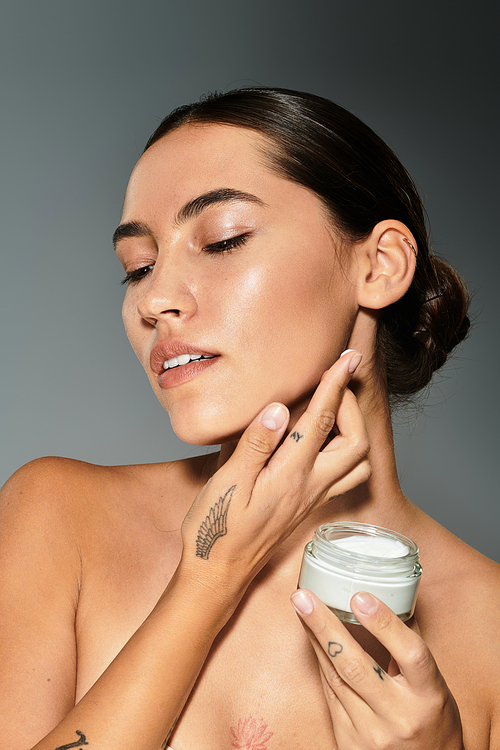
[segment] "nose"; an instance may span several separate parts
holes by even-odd
[[[188,280],[187,272],[178,265],[171,263],[167,264],[157,259],[153,269],[149,273],[147,277],[141,282],[140,296],[137,302],[137,311],[140,317],[151,325],[156,327],[160,320],[169,320],[190,318],[197,310],[197,301],[193,282]]]

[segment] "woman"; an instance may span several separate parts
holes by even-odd
[[[220,453],[168,464],[103,468],[63,459],[41,459],[21,469],[5,487],[2,509],[1,650],[2,741],[10,750],[80,748],[270,749],[277,748],[482,750],[499,746],[498,592],[500,568],[458,540],[413,505],[399,489],[393,450],[389,401],[420,391],[468,329],[466,293],[454,271],[429,253],[421,204],[411,181],[394,155],[372,131],[344,110],[318,97],[282,90],[248,89],[213,97],[174,112],[158,127],[132,174],[114,244],[127,277],[123,316],[129,339],[179,437],[194,444],[222,444]],[[367,522],[399,531],[418,542],[424,571],[414,621],[409,628],[377,599],[361,592],[350,604],[361,625],[345,627],[311,592],[295,590],[303,549],[320,523],[340,520]]]

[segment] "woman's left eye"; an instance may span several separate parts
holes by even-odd
[[[204,251],[209,254],[218,254],[227,253],[243,245],[249,237],[249,233],[244,233],[244,234],[224,240],[219,241],[208,245],[204,248]]]
[[[144,278],[151,272],[154,267],[154,264],[142,267],[141,267],[133,271],[128,272],[121,282],[122,285],[130,285],[136,283],[140,281]]]

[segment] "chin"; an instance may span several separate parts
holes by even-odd
[[[212,430],[204,429],[202,425],[198,428],[193,428],[193,426],[175,426],[172,424],[173,429],[177,437],[184,442],[192,445],[207,446],[213,446],[238,441],[243,433],[244,429],[230,433],[225,432],[223,433]]]
[[[189,444],[204,446],[210,446],[237,441],[241,436],[248,425],[253,419],[255,414],[244,416],[236,421],[226,413],[221,413],[211,409],[207,413],[202,409],[198,409],[195,414],[185,409],[173,409],[169,414],[173,430],[179,439]]]

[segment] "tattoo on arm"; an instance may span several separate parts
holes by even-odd
[[[380,666],[378,666],[373,668],[374,670],[379,676],[382,681],[384,680],[383,673],[383,671]]]
[[[334,642],[329,642],[328,645],[328,654],[333,658],[335,657],[343,651],[343,647],[340,643]]]
[[[298,443],[303,437],[303,435],[296,431],[294,431],[290,436],[291,439]]]
[[[86,736],[80,731],[76,729],[76,734],[80,737],[77,741],[55,748],[55,750],[68,750],[71,748],[79,748],[85,745],[90,744],[86,740]]]
[[[209,514],[199,528],[196,544],[196,555],[204,559],[208,559],[211,550],[217,539],[227,534],[227,517],[229,507],[236,485],[232,485],[228,490],[210,510]]]

